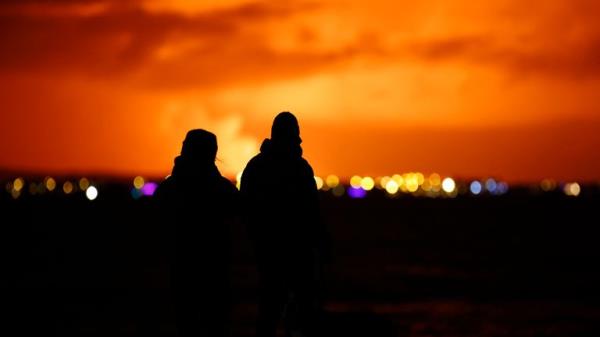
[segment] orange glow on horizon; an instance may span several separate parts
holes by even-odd
[[[526,6],[515,0],[490,1],[476,4],[465,0],[447,2],[429,1],[306,1],[268,2],[240,0],[189,2],[160,0],[34,1],[0,3],[0,75],[0,169],[37,171],[44,174],[105,173],[164,177],[169,171],[187,130],[201,127],[216,133],[219,142],[218,165],[224,174],[233,177],[258,150],[263,139],[268,137],[272,118],[285,109],[296,114],[300,120],[304,154],[328,188],[335,188],[335,177],[390,177],[399,172],[438,172],[443,177],[497,177],[510,182],[550,179],[557,181],[600,181],[600,102],[597,98],[600,87],[598,2],[583,0],[530,1]],[[396,189],[439,188],[440,176],[412,176],[405,182],[380,181],[378,187]]]

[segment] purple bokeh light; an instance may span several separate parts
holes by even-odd
[[[366,195],[367,194],[365,190],[361,188],[350,187],[347,191],[348,194],[351,198],[356,199],[364,198]]]
[[[153,195],[158,187],[158,184],[154,182],[146,182],[140,190],[142,194],[142,195],[147,196],[153,196]]]

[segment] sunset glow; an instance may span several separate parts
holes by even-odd
[[[512,182],[552,179],[566,181],[600,181],[600,24],[597,18],[600,2],[588,0],[527,1],[505,0],[481,2],[465,1],[269,1],[63,0],[59,1],[11,0],[0,3],[0,154],[0,169],[24,170],[48,173],[106,173],[164,177],[170,170],[187,130],[202,127],[218,135],[218,166],[232,178],[259,149],[262,139],[268,137],[272,120],[278,112],[288,110],[299,118],[305,156],[330,189],[338,185],[334,178],[390,176],[398,172],[434,172],[460,178],[496,177]],[[403,185],[391,179],[383,185],[391,195]],[[414,175],[407,183],[407,189],[424,184]],[[355,181],[371,190],[375,181]],[[426,184],[440,184],[440,175]]]

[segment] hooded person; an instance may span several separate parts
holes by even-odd
[[[319,297],[318,272],[319,262],[323,254],[324,243],[328,242],[328,235],[320,220],[318,195],[313,170],[309,164],[302,156],[300,130],[296,117],[288,112],[282,112],[275,117],[271,131],[271,138],[263,141],[259,154],[250,160],[242,174],[241,183],[241,192],[244,203],[244,219],[248,227],[251,238],[254,242],[259,276],[259,309],[257,327],[257,337],[275,337],[280,318],[285,310],[285,325],[288,333],[299,333],[306,336],[312,336],[320,305]]]
[[[160,184],[155,194],[161,213],[161,220],[167,234],[167,252],[171,275],[171,284],[178,332],[182,336],[227,336],[229,309],[229,262],[230,241],[228,221],[236,207],[236,189],[231,182],[222,176],[216,166],[215,161],[218,147],[216,136],[208,131],[197,129],[188,132],[184,141],[180,156],[176,157],[171,175]]]

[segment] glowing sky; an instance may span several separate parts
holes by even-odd
[[[167,174],[187,129],[206,128],[219,136],[219,167],[230,176],[241,170],[269,132],[271,120],[279,111],[290,110],[300,118],[305,155],[319,175],[379,175],[418,170],[464,177],[497,176],[514,182],[546,178],[569,180],[600,180],[600,2],[583,0],[480,1],[388,0],[302,1],[66,0],[3,0],[0,5],[0,167],[48,172],[106,172],[120,174]]]

